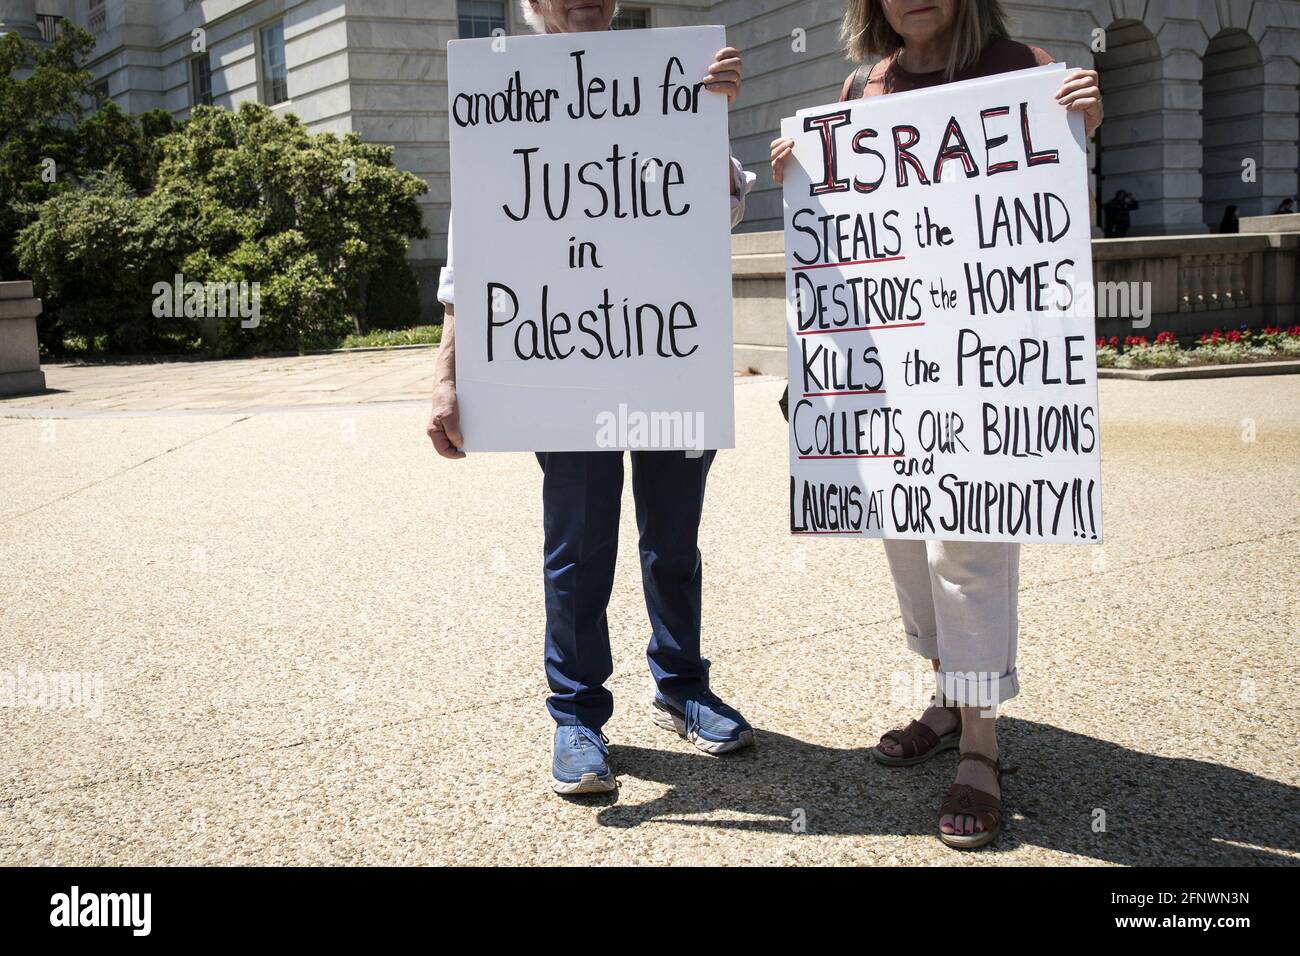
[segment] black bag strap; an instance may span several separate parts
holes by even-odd
[[[853,101],[861,99],[870,80],[871,74],[874,69],[875,64],[868,66],[864,64],[856,68],[850,88],[849,101]]]

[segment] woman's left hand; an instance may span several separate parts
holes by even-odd
[[[1077,70],[1070,75],[1056,94],[1056,100],[1068,110],[1079,111],[1084,113],[1085,133],[1090,136],[1101,125],[1103,117],[1103,108],[1098,73],[1094,70]]]
[[[716,52],[715,58],[703,80],[706,88],[712,92],[726,95],[729,104],[735,101],[740,94],[742,71],[742,62],[740,52],[731,46]]]

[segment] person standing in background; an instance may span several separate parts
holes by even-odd
[[[1124,238],[1129,231],[1131,223],[1131,211],[1139,208],[1138,202],[1131,192],[1121,189],[1115,195],[1104,207],[1104,217],[1105,221],[1104,234],[1105,238]]]
[[[1239,233],[1240,228],[1237,205],[1229,205],[1226,208],[1217,231],[1221,234],[1234,234]]]

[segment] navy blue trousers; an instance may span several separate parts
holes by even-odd
[[[546,611],[545,667],[551,694],[546,705],[556,721],[563,725],[577,722],[599,730],[612,714],[613,696],[604,686],[613,669],[606,612],[615,572],[624,463],[623,452],[537,453],[544,472],[544,568]],[[708,662],[700,656],[702,575],[697,539],[707,476],[715,451],[692,457],[680,451],[634,451],[630,452],[644,595],[651,627],[647,658],[657,686],[669,696],[680,698],[707,686]]]

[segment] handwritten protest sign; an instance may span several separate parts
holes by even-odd
[[[784,180],[790,396],[791,532],[890,538],[1096,543],[1101,540],[1100,466],[1086,150],[1081,117],[1054,102],[1065,68],[1054,66],[809,110],[783,122],[783,134],[797,143]]]
[[[470,451],[569,451],[626,448],[725,448],[734,445],[727,120],[725,97],[706,92],[700,81],[726,38],[721,26],[451,41],[449,45],[449,99],[452,182],[457,388],[466,447]]]

